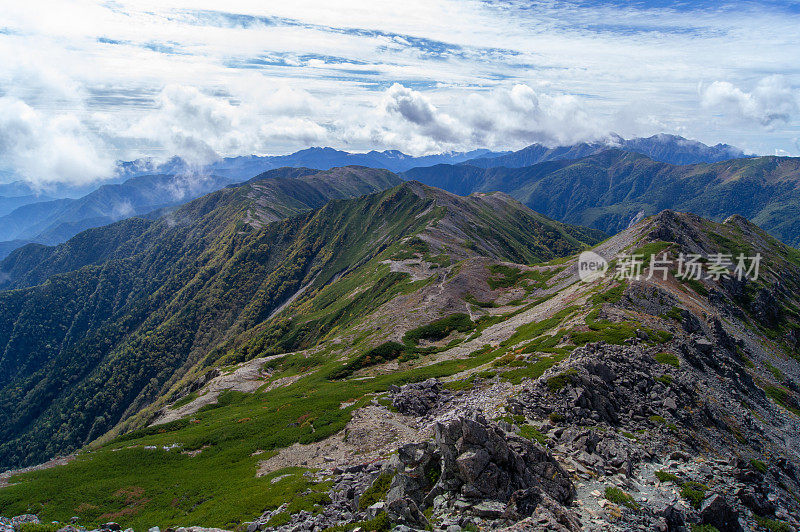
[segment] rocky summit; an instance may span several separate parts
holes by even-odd
[[[0,386],[0,464],[0,532],[150,531],[199,532],[210,530],[289,532],[535,530],[792,531],[800,525],[800,253],[738,215],[719,222],[668,210],[641,220],[614,236],[548,219],[502,193],[479,193],[464,197],[361,167],[321,172],[292,171],[201,197],[154,220],[124,221],[49,249],[21,249],[3,262],[8,290],[0,291]],[[587,256],[603,267],[591,279],[585,275]]]

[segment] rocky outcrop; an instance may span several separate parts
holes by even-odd
[[[692,386],[685,385],[678,378],[668,383],[657,379],[664,371],[653,357],[655,350],[631,346],[618,346],[597,343],[576,349],[568,362],[550,371],[517,396],[509,400],[508,409],[514,414],[525,414],[535,418],[544,418],[553,413],[566,422],[592,425],[602,423],[614,426],[634,422],[644,422],[652,415],[680,417],[684,415],[683,406],[694,403],[695,392]]]
[[[438,404],[444,400],[450,395],[449,391],[442,388],[438,380],[434,379],[429,379],[422,382],[405,384],[401,387],[394,385],[389,390],[392,397],[392,405],[402,414],[418,416],[423,416],[427,414]]]
[[[566,472],[546,450],[528,440],[504,431],[499,425],[488,422],[479,412],[468,416],[436,424],[434,442],[408,445],[400,449],[397,459],[397,472],[387,496],[387,509],[390,519],[410,526],[423,527],[428,524],[419,509],[433,506],[436,516],[447,518],[476,516],[492,520],[504,520],[510,522],[530,517],[542,503],[544,508],[569,505],[576,491]]]

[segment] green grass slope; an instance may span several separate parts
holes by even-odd
[[[532,262],[577,252],[600,239],[598,234],[547,220],[510,199],[491,196],[460,197],[412,183],[356,199],[332,200],[317,210],[307,211],[307,206],[335,194],[319,195],[320,186],[292,182],[294,198],[274,200],[287,194],[285,183],[271,179],[208,195],[147,226],[141,239],[129,242],[109,237],[108,255],[120,257],[54,275],[36,286],[0,292],[0,465],[7,466],[33,463],[81,446],[97,438],[154,401],[194,366],[252,358],[277,347],[287,350],[314,346],[329,331],[343,327],[393,297],[409,283],[408,274],[390,271],[386,265],[349,275],[389,248],[425,230],[436,254],[458,258],[478,254],[506,260]],[[318,178],[344,195],[371,190],[396,178],[388,172],[364,169],[335,169]],[[292,297],[305,292],[316,298],[306,320],[272,319],[275,311]],[[344,282],[373,282],[373,289],[352,300],[335,299],[334,279]],[[304,208],[307,212],[279,220]]]

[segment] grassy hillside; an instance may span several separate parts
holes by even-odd
[[[189,227],[199,235],[204,233],[212,238],[229,223],[238,222],[258,227],[264,224],[320,207],[330,200],[361,196],[395,186],[401,182],[394,174],[383,170],[374,170],[358,167],[349,167],[321,172],[304,168],[284,168],[263,173],[240,186],[230,187],[207,195],[175,211],[169,211],[158,220],[130,219],[80,233],[65,243],[57,246],[29,245],[15,251],[0,263],[0,289],[21,288],[43,283],[51,275],[76,270],[87,265],[99,264],[108,260],[126,258],[141,252],[173,233],[184,231]]]
[[[597,233],[546,220],[513,200],[496,196],[461,198],[412,183],[356,199],[329,201],[316,211],[307,209],[336,195],[351,195],[380,187],[398,178],[386,171],[357,168],[332,170],[300,181],[263,180],[206,196],[155,222],[131,220],[108,228],[99,235],[83,235],[53,250],[29,249],[30,265],[11,271],[23,273],[21,285],[58,268],[66,270],[32,287],[0,292],[0,465],[29,464],[84,445],[150,404],[198,364],[208,366],[218,360],[245,360],[269,352],[312,347],[329,331],[342,327],[396,295],[410,283],[407,274],[374,262],[375,256],[424,231],[431,260],[443,265],[466,256],[481,255],[528,263],[573,253],[599,240]],[[308,319],[271,319],[276,310],[296,296],[315,296],[336,278],[373,288],[352,301],[320,298],[310,306]],[[370,262],[377,271],[357,270]],[[6,260],[16,265],[21,257],[14,255]]]

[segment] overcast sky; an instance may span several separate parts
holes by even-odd
[[[354,151],[397,149],[413,154],[477,148],[516,149],[535,142],[556,145],[599,139],[613,131],[627,137],[669,132],[708,143],[727,142],[754,153],[800,155],[800,4],[796,2],[591,2],[473,1],[468,0],[274,1],[134,1],[0,0],[0,168],[32,180],[84,182],[110,176],[114,160],[179,155],[200,162],[227,155],[286,153],[310,146],[329,146]]]

